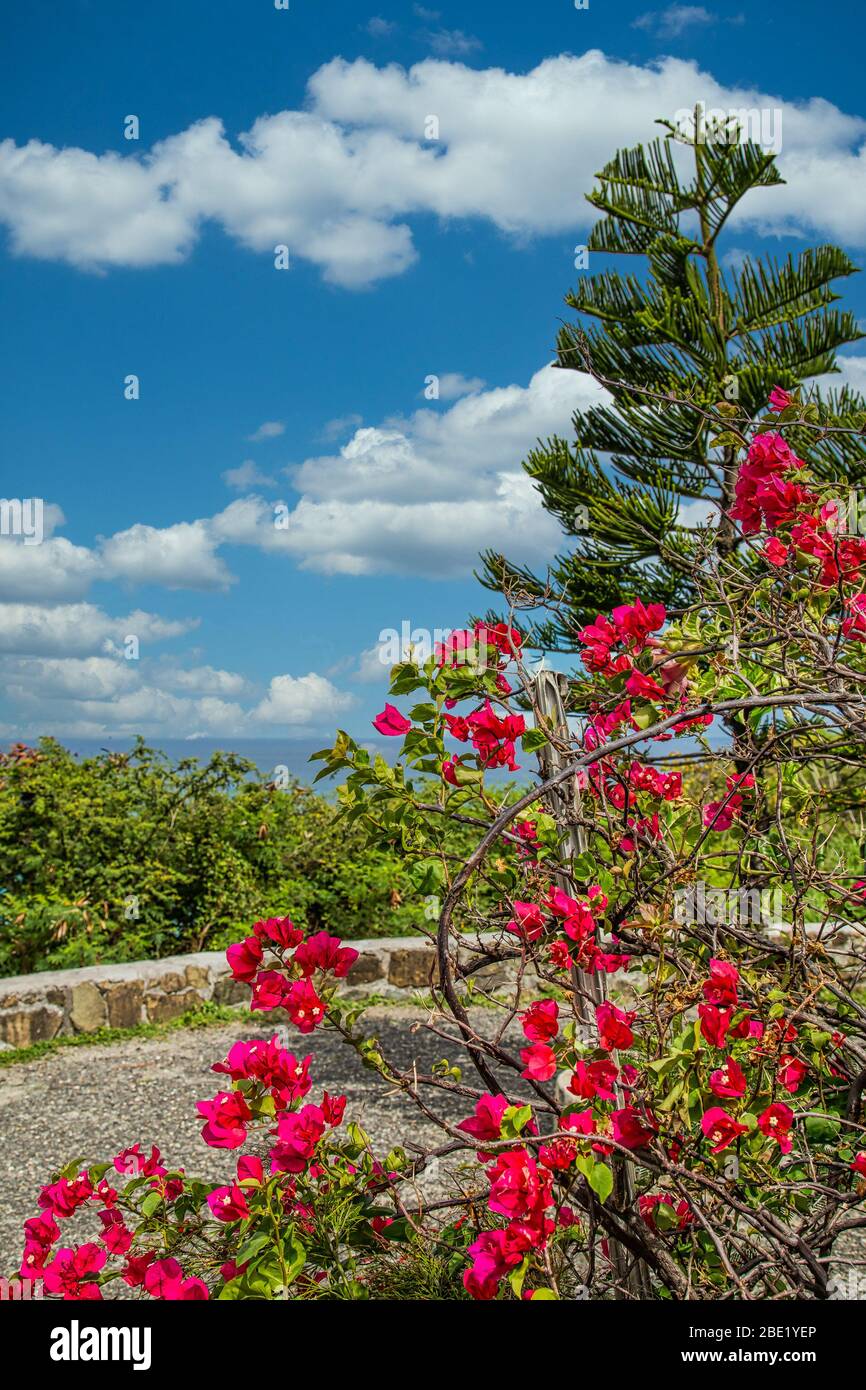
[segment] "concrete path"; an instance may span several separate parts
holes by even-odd
[[[90,1163],[110,1159],[122,1148],[140,1139],[143,1149],[157,1142],[169,1164],[209,1178],[232,1173],[236,1156],[206,1147],[200,1137],[202,1121],[195,1108],[196,1101],[214,1095],[225,1079],[209,1070],[237,1038],[271,1037],[274,1030],[244,1019],[230,1026],[175,1032],[160,1040],[132,1040],[110,1045],[61,1049],[41,1061],[0,1068],[0,1275],[10,1273],[20,1257],[22,1221],[37,1213],[37,1192],[52,1172],[78,1156]],[[418,1110],[399,1093],[389,1093],[378,1076],[363,1067],[354,1053],[331,1031],[319,1031],[306,1039],[292,1030],[290,1047],[299,1057],[311,1053],[312,1102],[325,1090],[348,1095],[346,1115],[364,1126],[382,1157],[396,1144],[434,1140],[441,1131],[419,1117]],[[365,1032],[378,1035],[387,1056],[399,1065],[426,1071],[448,1052],[457,1061],[460,1047],[450,1047],[421,1028],[412,1033],[411,1024],[426,1019],[426,1012],[409,1008],[377,1008],[365,1014]],[[438,1092],[436,1109],[456,1120],[466,1115],[465,1103]]]

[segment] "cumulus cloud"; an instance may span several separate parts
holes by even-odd
[[[157,528],[140,523],[115,534],[103,543],[101,554],[103,577],[126,580],[135,583],[150,583],[162,585],[168,588],[225,589],[234,579],[215,551],[215,542],[205,521],[178,522],[166,528]]]
[[[248,683],[245,677],[237,673],[205,665],[198,667],[160,673],[161,684],[187,692],[208,695],[229,696],[234,697],[242,695],[248,689]]]
[[[671,58],[642,67],[592,51],[547,59],[525,74],[429,59],[408,69],[335,58],[312,75],[305,108],[262,116],[233,143],[217,116],[209,116],[135,156],[57,148],[34,139],[19,147],[12,139],[0,143],[0,214],[15,253],[65,261],[84,269],[172,264],[189,255],[205,222],[215,222],[244,247],[272,255],[277,244],[315,265],[329,282],[358,289],[405,271],[417,258],[407,217],[480,218],[517,237],[578,231],[593,214],[581,196],[615,148],[649,138],[659,115],[671,116],[699,101],[718,109],[780,108],[783,118],[781,168],[788,185],[751,195],[744,214],[759,231],[828,235],[860,246],[866,243],[866,123],[820,98],[790,103],[760,89],[723,85],[693,62]],[[667,25],[700,23],[701,6],[677,6],[663,12]],[[424,141],[425,121],[431,111],[440,117],[440,140]]]
[[[328,680],[312,672],[302,677],[274,676],[263,699],[249,699],[255,692],[240,674],[207,666],[170,670],[149,658],[127,662],[117,650],[113,655],[0,655],[0,672],[7,695],[20,707],[20,723],[11,730],[17,736],[30,731],[91,736],[102,734],[160,736],[226,735],[256,737],[284,726],[295,735],[301,730],[330,727],[334,716],[352,706],[354,697],[339,690]]]
[[[512,559],[541,564],[554,553],[562,535],[556,522],[543,509],[535,489],[519,464],[538,438],[569,431],[572,413],[600,399],[600,389],[585,375],[544,366],[525,387],[513,384],[462,397],[446,411],[421,408],[407,418],[394,418],[377,427],[360,428],[338,453],[310,458],[290,473],[299,498],[284,513],[255,495],[236,501],[210,521],[211,534],[231,543],[252,545],[292,557],[304,568],[335,574],[408,573],[440,578],[471,574],[481,548],[507,546]]]
[[[96,605],[85,603],[46,605],[4,602],[0,606],[0,653],[52,656],[83,656],[120,650],[128,636],[136,636],[141,644],[161,641],[186,634],[197,626],[198,619],[170,620],[139,610],[120,618],[112,617]]]
[[[29,545],[9,540],[0,541],[0,597],[10,600],[38,600],[55,601],[79,598],[85,594],[100,571],[99,557],[87,547],[73,544],[63,537],[47,538],[40,545]]]
[[[301,677],[283,674],[272,678],[267,695],[250,713],[251,722],[269,725],[314,726],[329,722],[332,717],[349,709],[355,703],[352,694],[340,691],[326,678],[313,672]]]
[[[121,657],[91,656],[87,657],[36,658],[32,659],[19,657],[3,659],[2,672],[7,692],[22,700],[96,699],[109,700],[137,685],[137,675],[132,663],[124,661]]]

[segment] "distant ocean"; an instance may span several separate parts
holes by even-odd
[[[321,762],[309,762],[312,753],[328,746],[330,740],[324,735],[319,738],[299,739],[208,737],[184,739],[146,738],[146,743],[162,752],[174,762],[192,757],[205,764],[213,753],[220,751],[236,754],[252,761],[263,775],[272,775],[277,767],[287,768],[290,775],[303,782],[310,783],[322,766]],[[99,738],[58,737],[58,741],[76,756],[82,759],[98,755],[101,751],[124,752],[134,748],[134,738],[107,735]],[[399,750],[400,742],[396,739],[397,749],[382,740],[363,740],[363,745],[372,752],[380,752],[390,763]],[[9,747],[14,740],[7,740],[4,746]]]
[[[264,776],[272,776],[277,768],[286,768],[290,776],[309,785],[323,766],[321,762],[310,762],[311,754],[330,745],[328,737],[323,735],[318,738],[191,738],[187,739],[145,738],[146,744],[162,752],[173,762],[194,758],[204,765],[216,751],[234,753],[251,761]],[[93,757],[103,751],[124,752],[134,748],[134,738],[107,735],[99,738],[65,737],[58,736],[57,740],[79,758]],[[380,753],[389,764],[396,761],[402,747],[402,739],[365,739],[356,740],[373,754]],[[526,772],[522,769],[515,774],[494,770],[487,775],[495,782],[507,780],[526,782]],[[345,774],[344,768],[334,779],[324,779],[320,786],[338,785]],[[525,758],[526,770],[535,770],[535,756]],[[7,740],[0,745],[8,749],[16,740]],[[36,742],[36,739],[21,739],[25,742]]]

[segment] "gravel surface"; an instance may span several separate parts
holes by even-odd
[[[0,1069],[0,1275],[13,1273],[20,1259],[22,1221],[37,1213],[37,1191],[54,1171],[79,1155],[88,1163],[111,1159],[122,1148],[140,1139],[143,1149],[158,1143],[168,1164],[208,1178],[227,1177],[234,1172],[236,1154],[207,1148],[200,1139],[201,1122],[194,1103],[217,1092],[223,1079],[210,1069],[237,1038],[270,1037],[274,1029],[252,1025],[243,1016],[235,1025],[174,1032],[159,1040],[130,1040],[119,1044],[61,1049],[42,1060]],[[445,1136],[400,1093],[390,1091],[332,1031],[321,1031],[305,1039],[293,1032],[289,1046],[298,1056],[313,1054],[311,1100],[317,1100],[323,1089],[348,1096],[347,1116],[365,1127],[382,1158],[396,1144],[435,1142]],[[378,1035],[386,1056],[401,1068],[426,1071],[443,1056],[465,1063],[460,1047],[412,1026],[429,1018],[425,1010],[402,1008],[371,1008],[365,1015],[365,1032]],[[837,1281],[833,1297],[858,1300],[866,1297],[866,1239],[859,1231],[840,1241],[834,1253],[841,1259],[831,1270]],[[424,1194],[433,1198],[452,1187],[446,1166],[424,1174]],[[466,1115],[466,1102],[436,1091],[436,1111],[453,1121]],[[479,1010],[472,1023],[482,1032],[491,1015]]]
[[[209,1178],[232,1174],[237,1155],[207,1148],[199,1137],[202,1121],[195,1108],[196,1101],[213,1095],[227,1079],[210,1071],[237,1038],[272,1037],[273,1028],[257,1027],[245,1019],[225,1027],[178,1031],[158,1040],[130,1040],[118,1044],[62,1049],[41,1060],[0,1069],[0,1274],[9,1274],[20,1259],[22,1221],[37,1213],[37,1191],[53,1172],[80,1155],[88,1163],[111,1159],[122,1148],[140,1139],[143,1149],[157,1142],[169,1164]],[[289,1047],[300,1057],[312,1053],[310,1100],[317,1101],[323,1089],[348,1096],[346,1115],[366,1128],[382,1158],[395,1144],[422,1143],[441,1134],[401,1093],[389,1092],[380,1078],[363,1067],[352,1050],[332,1031],[320,1031],[306,1038],[292,1031]],[[460,1050],[420,1028],[413,1033],[411,1024],[428,1018],[426,1011],[401,1007],[370,1009],[365,1015],[365,1032],[378,1035],[386,1056],[405,1069],[416,1061],[423,1072],[446,1054],[458,1061]],[[465,1102],[437,1091],[436,1110],[456,1120],[466,1115]],[[435,1176],[427,1191],[439,1191]]]

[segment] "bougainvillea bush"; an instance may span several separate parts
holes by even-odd
[[[262,922],[228,953],[235,976],[251,985],[251,1008],[306,1034],[331,1026],[406,1100],[406,1146],[389,1154],[344,1118],[344,1098],[311,1094],[308,1061],[273,1041],[238,1042],[217,1068],[220,1090],[200,1103],[205,1144],[239,1151],[235,1179],[223,1185],[193,1181],[134,1146],[107,1165],[66,1171],[41,1192],[21,1271],[62,1297],[99,1297],[112,1277],[160,1298],[370,1297],[383,1287],[383,1270],[437,1269],[418,1296],[490,1299],[824,1299],[838,1236],[866,1225],[865,1014],[861,985],[866,869],[835,829],[857,818],[866,727],[866,548],[828,484],[817,484],[789,441],[826,428],[815,410],[777,390],[757,427],[720,411],[718,445],[738,454],[733,546],[721,549],[708,526],[678,558],[695,583],[696,602],[674,613],[637,595],[579,632],[583,671],[560,681],[524,653],[517,593],[508,621],[455,633],[425,664],[397,664],[377,730],[403,742],[396,767],[372,757],[344,733],[320,756],[327,774],[343,770],[342,813],[373,845],[399,849],[435,908],[436,965],[428,1027],[466,1054],[424,1072],[398,1067],[364,1031],[363,1011],[339,994],[355,954],[324,931],[304,937],[287,918]],[[542,773],[523,796],[503,798],[487,780],[490,769],[523,767],[537,755]],[[64,1219],[83,1205],[94,1209],[96,1230],[86,1244],[57,1246]],[[432,1150],[412,1146],[411,1105],[443,1131]],[[455,856],[446,832],[452,822],[474,828],[475,850]],[[426,1200],[423,1176],[432,1163],[451,1185],[447,1196]]]

